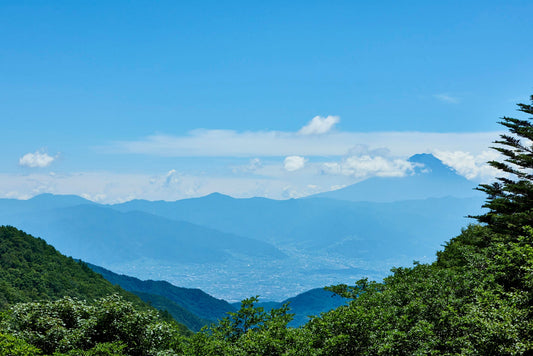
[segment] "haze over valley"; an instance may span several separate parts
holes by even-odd
[[[413,261],[430,262],[449,236],[457,235],[470,221],[465,216],[479,213],[482,200],[480,193],[475,191],[472,183],[431,155],[417,155],[410,160],[418,165],[414,174],[404,177],[377,177],[340,190],[299,199],[273,200],[262,198],[237,199],[218,193],[199,198],[170,201],[135,200],[119,204],[103,205],[79,197],[44,194],[28,200],[0,199],[0,224],[15,225],[36,236],[40,236],[63,253],[120,273],[144,279],[165,280],[182,287],[199,288],[216,297],[230,301],[239,301],[256,293],[266,300],[281,301],[311,289],[333,284],[354,282],[363,277],[381,281],[392,267],[409,266]]]

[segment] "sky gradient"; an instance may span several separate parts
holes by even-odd
[[[483,164],[495,155],[487,149],[499,130],[498,117],[517,115],[515,103],[526,102],[533,91],[531,1],[497,1],[395,2],[324,1],[280,2],[210,1],[198,2],[160,1],[0,1],[0,116],[3,138],[0,142],[0,197],[27,198],[40,193],[76,194],[102,202],[117,202],[135,198],[172,200],[203,195],[217,191],[239,197],[262,196],[279,199],[303,196],[340,187],[374,176],[404,176],[413,172],[407,157],[417,153],[432,153],[473,181],[489,180],[493,172]]]

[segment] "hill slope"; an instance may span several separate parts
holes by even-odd
[[[90,264],[87,265],[112,283],[120,285],[124,289],[133,293],[156,308],[169,311],[172,316],[194,331],[198,331],[200,328],[226,316],[228,312],[235,312],[240,306],[240,302],[230,304],[223,300],[217,299],[198,289],[177,287],[165,281],[145,281],[129,276],[114,273],[104,268]],[[322,288],[316,288],[287,299],[282,302],[262,302],[257,304],[267,310],[274,308],[279,308],[286,303],[290,303],[290,313],[295,314],[294,319],[289,325],[293,327],[301,326],[309,320],[309,316],[316,316],[345,304],[347,300]]]
[[[83,299],[93,299],[114,293],[118,293],[132,300],[131,296],[120,288],[112,285],[100,275],[94,272],[83,263],[62,255],[53,247],[41,239],[33,237],[13,227],[7,226],[0,226],[0,307],[4,307],[8,304],[41,300],[51,300],[66,296],[77,297]]]
[[[110,283],[101,275],[95,272],[84,263],[63,255],[41,238],[36,238],[12,226],[0,226],[0,310],[16,303],[50,300],[55,300],[67,296],[90,301],[114,294],[118,294],[141,310],[151,309],[140,298],[118,286]],[[185,326],[178,321],[181,332],[185,333],[189,332]]]
[[[225,317],[227,312],[235,311],[235,307],[223,300],[215,298],[199,289],[185,288],[175,286],[165,281],[155,281],[151,280],[143,281],[137,278],[114,273],[104,268],[92,264],[88,264],[89,267],[100,274],[110,282],[119,285],[126,290],[134,293],[141,297],[142,300],[148,301],[155,307],[168,310],[176,319],[181,321],[186,325],[191,324],[191,330],[198,330],[198,325],[203,326],[222,318]],[[184,320],[185,317],[190,319],[190,323]],[[183,317],[178,316],[183,313]]]

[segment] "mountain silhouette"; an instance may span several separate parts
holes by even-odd
[[[317,197],[351,201],[388,202],[419,199],[449,197],[465,198],[470,197],[478,197],[483,194],[474,190],[477,184],[458,174],[451,168],[442,163],[439,159],[430,154],[416,154],[409,158],[409,162],[414,164],[413,174],[403,177],[374,177],[334,191],[319,193],[311,197]]]

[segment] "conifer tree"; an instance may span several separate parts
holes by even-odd
[[[499,123],[508,129],[510,133],[500,135],[500,140],[494,141],[500,146],[490,147],[501,153],[504,157],[503,161],[491,161],[487,163],[505,173],[504,177],[498,177],[496,182],[489,184],[481,184],[477,189],[486,193],[488,197],[483,207],[490,210],[483,215],[474,216],[478,221],[486,224],[495,231],[515,235],[522,235],[524,226],[533,226],[533,117],[522,119],[503,117]],[[529,115],[533,115],[533,105],[522,104],[518,104],[518,110]],[[533,104],[533,94],[530,98]]]

